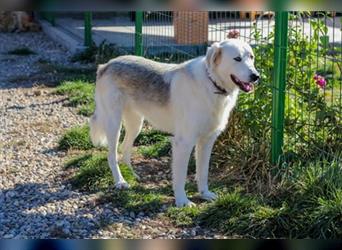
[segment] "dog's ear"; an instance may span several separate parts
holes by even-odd
[[[221,61],[222,53],[222,49],[219,44],[220,43],[216,42],[212,44],[211,47],[208,48],[206,55],[206,61],[208,67],[218,65]]]

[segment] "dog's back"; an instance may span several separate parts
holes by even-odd
[[[110,61],[106,64],[99,67],[97,75],[98,80],[104,75],[110,75],[113,79],[113,81],[122,92],[136,100],[142,101],[143,100],[160,104],[162,105],[168,103],[170,96],[170,83],[165,74],[178,66],[177,65],[171,64],[159,63],[142,57],[134,56],[121,56]]]

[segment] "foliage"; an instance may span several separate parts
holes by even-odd
[[[106,41],[103,41],[98,47],[96,51],[95,58],[95,63],[97,64],[101,64],[106,63],[110,60],[116,57],[123,55],[127,53],[128,52],[120,48],[115,44],[106,43]]]
[[[312,37],[307,37],[303,31],[302,14],[290,15],[290,24],[288,34],[288,53],[285,113],[284,157],[288,160],[302,159],[314,157],[319,153],[325,152],[326,155],[334,155],[342,148],[341,102],[340,98],[341,94],[340,82],[341,76],[341,62],[336,58],[337,54],[331,53],[335,49],[330,47],[327,34],[328,28],[322,19],[309,18],[312,31]],[[274,46],[274,30],[265,36],[256,24],[252,32],[253,39],[256,43],[254,50],[256,67],[260,73],[261,79],[253,94],[240,94],[238,106],[232,116],[229,127],[220,138],[220,144],[228,145],[230,152],[237,151],[242,153],[254,151],[254,154],[259,154],[264,160],[270,150],[271,133],[272,95],[272,89]],[[318,85],[317,76],[327,82],[325,89]],[[229,156],[219,151],[215,154],[221,156],[224,163]],[[216,150],[229,150],[216,145]],[[260,148],[260,152],[254,150]]]
[[[121,55],[126,54],[126,53],[127,52],[120,48],[115,44],[111,44],[106,42],[107,41],[103,41],[99,46],[95,46],[95,45],[89,47],[72,56],[70,60],[73,62],[90,63],[95,63],[96,65],[100,64],[107,63],[109,60]]]
[[[336,152],[342,144],[340,135],[342,131],[341,123],[340,102],[327,98],[328,95],[341,90],[335,87],[339,80],[332,78],[328,79],[326,89],[320,89],[315,80],[316,73],[327,77],[330,71],[334,70],[336,75],[336,69],[332,69],[334,66],[335,60],[328,56],[329,51],[328,36],[328,28],[322,19],[311,19],[310,24],[314,34],[309,38],[303,34],[301,25],[296,25],[289,29],[288,70],[287,68],[288,90],[286,104],[286,142],[289,146],[288,150],[298,153],[312,155],[317,153],[317,149],[326,151],[331,150]],[[330,66],[330,69],[325,68],[327,61]],[[323,60],[323,71],[321,65]],[[298,18],[298,15],[291,18]]]

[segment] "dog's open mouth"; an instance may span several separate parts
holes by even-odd
[[[231,74],[231,78],[234,83],[243,91],[247,93],[253,90],[254,88],[254,84],[251,82],[245,82],[241,80],[236,76],[233,74]]]

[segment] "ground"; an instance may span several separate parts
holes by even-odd
[[[77,67],[81,67],[77,63],[71,64],[68,60],[69,55],[67,51],[52,42],[43,33],[29,33],[25,34],[0,34],[1,46],[0,76],[1,90],[1,133],[0,204],[0,238],[134,238],[157,238],[221,237],[225,236],[196,227],[185,229],[173,226],[161,213],[165,207],[149,216],[148,213],[126,210],[112,203],[100,202],[101,193],[92,193],[75,190],[67,180],[69,172],[65,170],[64,164],[70,157],[67,152],[58,149],[58,142],[67,129],[87,123],[88,118],[78,114],[78,109],[66,105],[66,96],[56,94],[54,86],[64,71],[46,69],[50,64]],[[147,168],[150,185],[157,184],[161,180],[155,180],[154,175],[170,173],[169,166],[161,161],[153,160],[149,162],[142,160],[138,165],[137,169]],[[18,48],[28,48],[32,53],[13,53],[7,53]],[[72,152],[75,157],[78,152]]]
[[[129,190],[120,191],[113,189],[113,179],[106,161],[106,148],[95,148],[90,142],[87,122],[94,108],[93,94],[96,66],[86,60],[81,63],[80,58],[88,58],[88,53],[74,58],[63,48],[52,42],[42,33],[0,34],[0,90],[1,94],[0,191],[0,238],[342,238],[342,168],[340,146],[330,154],[309,154],[284,161],[281,166],[272,166],[269,161],[269,139],[253,140],[247,130],[240,127],[246,125],[241,109],[235,111],[227,129],[219,138],[213,150],[210,175],[210,188],[219,194],[219,199],[211,203],[199,199],[194,180],[194,159],[190,159],[188,181],[186,185],[187,194],[198,206],[191,208],[175,208],[171,185],[170,148],[169,135],[152,130],[147,123],[135,142],[133,168],[142,179],[137,180],[126,166],[120,165],[123,174],[132,186]],[[259,109],[249,110],[245,114],[260,113]]]

